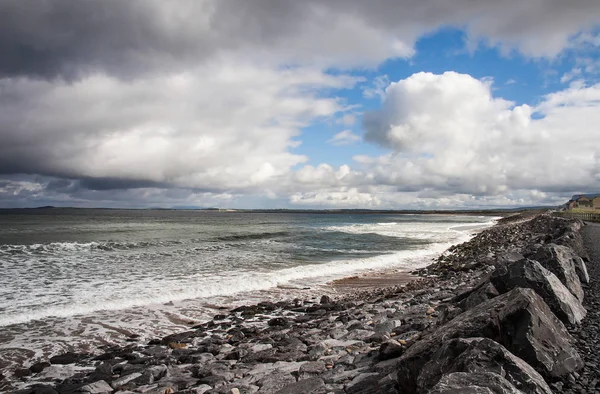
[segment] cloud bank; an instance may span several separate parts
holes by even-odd
[[[575,83],[569,88],[546,95],[533,107],[494,96],[492,83],[451,71],[440,75],[419,72],[393,83],[381,78],[369,97],[381,97],[381,107],[362,116],[362,131],[351,104],[339,93],[365,82],[357,71],[375,67],[390,59],[413,57],[418,39],[448,26],[464,30],[467,48],[497,47],[507,56],[517,53],[530,58],[551,61],[573,47],[593,45],[600,14],[600,2],[589,0],[572,3],[557,1],[421,1],[295,1],[183,0],[176,2],[152,0],[70,2],[35,0],[24,2],[0,2],[0,206],[57,204],[95,206],[165,206],[180,205],[362,207],[508,205],[558,201],[567,192],[590,189],[590,182],[600,182],[600,140],[592,125],[597,124],[600,86]],[[330,150],[357,147],[360,138],[381,148],[380,154],[358,154],[341,166],[311,162],[307,153],[298,153],[304,129],[318,122],[342,125],[344,130],[329,138]]]

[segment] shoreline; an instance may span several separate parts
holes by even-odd
[[[498,264],[505,264],[518,249],[525,254],[530,246],[546,240],[559,241],[573,221],[542,216],[538,229],[530,226],[531,219],[515,217],[483,230],[466,242],[452,248],[427,267],[410,273],[400,272],[393,275],[378,273],[372,276],[341,278],[330,285],[341,289],[339,297],[325,295],[319,300],[268,301],[223,312],[208,322],[194,326],[191,330],[140,344],[133,339],[130,345],[106,348],[104,355],[69,354],[49,359],[48,365],[37,365],[36,372],[17,371],[24,384],[45,386],[60,393],[89,388],[98,382],[108,392],[125,389],[141,392],[163,393],[168,391],[220,393],[306,392],[325,393],[395,392],[404,384],[417,384],[409,377],[406,382],[399,381],[399,372],[411,353],[453,318],[469,314],[454,300],[477,289],[482,279],[489,275]],[[72,369],[75,365],[90,368],[78,374]],[[361,391],[368,387],[377,387],[378,391]],[[292,391],[300,386],[304,391]],[[393,285],[381,287],[382,283]]]
[[[342,295],[350,293],[354,291],[368,290],[369,289],[374,290],[382,288],[388,288],[405,285],[410,282],[422,278],[417,273],[423,268],[415,267],[411,268],[405,267],[391,267],[389,268],[379,269],[372,271],[360,272],[355,275],[347,276],[329,281],[326,284],[332,287]],[[430,265],[450,249],[462,244],[468,242],[479,233],[498,225],[501,220],[507,220],[512,216],[518,216],[520,219],[524,215],[513,215],[503,217],[495,216],[491,216],[492,221],[484,226],[480,225],[469,230],[468,235],[468,239],[454,244],[438,253],[432,253],[432,256],[425,258],[431,261],[425,267]]]

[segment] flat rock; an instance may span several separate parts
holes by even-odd
[[[316,378],[311,378],[300,380],[294,383],[287,385],[275,393],[277,394],[307,394],[319,392],[325,385],[324,380],[314,377]]]
[[[94,382],[84,386],[80,388],[80,392],[84,393],[93,394],[109,394],[113,392],[113,388],[106,382],[103,380],[99,380],[101,381]]]
[[[471,338],[465,339],[457,338],[445,342],[433,356],[431,360],[425,364],[418,378],[417,384],[419,392],[426,392],[438,383],[443,375],[455,372],[466,372],[470,373],[493,372],[503,377],[519,390],[532,394],[552,394],[551,390],[541,375],[523,360],[509,352],[505,347],[490,339],[484,338]]]
[[[331,349],[340,348],[344,348],[356,345],[364,345],[364,342],[359,340],[342,340],[332,339],[328,339],[321,342],[328,348],[333,348]]]
[[[482,373],[474,373],[457,372],[442,376],[441,380],[427,393],[432,394],[524,394],[517,389],[509,382],[501,376],[490,372]]]
[[[392,331],[396,328],[401,326],[401,321],[399,320],[388,320],[375,324],[374,329],[375,333],[388,333]]]
[[[401,391],[413,392],[416,388],[417,378],[422,368],[439,348],[445,340],[457,338],[487,337],[501,344],[514,354],[530,364],[546,377],[560,377],[580,369],[583,365],[581,358],[572,344],[573,339],[559,319],[552,313],[547,305],[533,290],[517,288],[468,310],[422,339],[407,349],[399,359],[397,373],[404,378],[399,380]]]
[[[530,288],[534,290],[547,304],[555,315],[565,323],[574,324],[579,324],[586,314],[586,312],[581,303],[562,283],[556,276],[556,275],[545,268],[538,262],[534,260],[524,259],[508,265],[498,267],[489,280],[500,293],[505,293],[517,287]]]
[[[304,379],[316,376],[327,371],[326,366],[324,362],[319,360],[319,361],[308,362],[304,364],[300,367],[298,371],[298,375],[299,379]]]
[[[114,389],[118,389],[119,387],[123,386],[132,381],[142,376],[142,373],[138,372],[137,372],[122,377],[113,381],[111,385]]]
[[[271,393],[275,392],[292,383],[296,382],[296,380],[290,373],[275,371],[264,377],[258,380],[256,383],[260,388],[259,393]]]
[[[345,394],[381,394],[385,393],[387,394],[398,393],[395,387],[396,385],[396,380],[392,378],[384,376],[383,377],[378,373],[363,373],[354,378],[350,383],[345,386]]]

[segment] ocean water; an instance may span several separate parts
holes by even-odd
[[[493,224],[491,217],[442,215],[426,215],[291,213],[252,213],[205,211],[137,210],[42,209],[0,212],[0,370],[67,350],[91,350],[100,344],[124,341],[131,334],[141,335],[141,340],[167,334],[207,318],[220,306],[232,306],[264,299],[309,297],[334,290],[325,285],[330,280],[367,271],[413,269],[425,265],[451,245],[466,241],[474,231]]]

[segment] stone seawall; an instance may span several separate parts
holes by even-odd
[[[422,277],[403,286],[359,292],[337,299],[324,296],[319,302],[300,300],[261,303],[231,310],[189,330],[145,343],[137,343],[134,337],[127,346],[106,348],[102,354],[65,354],[27,366],[0,380],[0,391],[24,393],[248,393],[462,393],[466,392],[515,393],[549,393],[576,390],[581,370],[588,367],[569,331],[579,333],[587,312],[582,303],[589,278],[586,265],[589,260],[580,233],[583,222],[544,215],[522,220],[506,221],[482,232],[466,243],[453,247],[428,267],[416,273]]]

